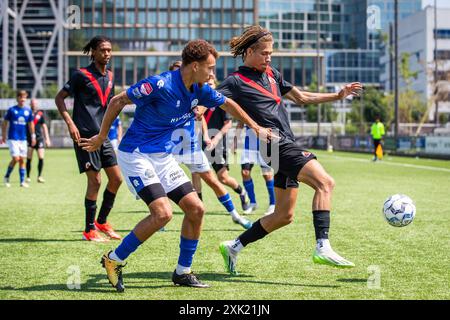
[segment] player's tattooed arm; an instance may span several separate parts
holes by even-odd
[[[89,152],[93,152],[100,148],[103,143],[106,139],[109,131],[113,122],[117,117],[125,106],[133,103],[128,97],[125,90],[123,92],[113,97],[107,107],[101,126],[99,134],[96,135],[88,139],[82,137],[80,140],[79,146],[85,150]]]
[[[268,142],[268,141],[280,138],[274,134],[270,128],[265,128],[261,127],[251,118],[248,115],[237,103],[230,98],[227,98],[225,103],[220,107],[225,111],[238,120],[242,122],[255,131],[259,139]]]
[[[362,84],[358,82],[348,84],[337,93],[317,93],[313,92],[301,91],[296,87],[293,87],[284,97],[290,100],[299,105],[306,104],[316,104],[330,102],[343,99],[350,95],[359,96],[362,90]]]

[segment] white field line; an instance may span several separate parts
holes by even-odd
[[[427,166],[410,164],[400,163],[389,162],[383,161],[379,161],[378,164],[396,166],[405,167],[410,168],[427,170],[445,172],[450,173],[450,169],[444,168],[433,167]],[[370,160],[362,159],[358,158],[348,157],[337,156],[327,155],[328,157],[337,159],[342,160],[348,160],[360,162],[370,163],[372,161]]]

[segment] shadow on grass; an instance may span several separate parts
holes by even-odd
[[[246,231],[241,227],[237,226],[236,228],[232,229],[202,229],[202,233],[205,232],[238,232],[240,233]],[[179,233],[182,231],[179,229],[168,229],[166,226],[164,231],[157,231],[152,237],[157,234],[163,234],[167,232],[175,233]],[[115,229],[116,232],[122,233],[123,238],[125,236],[133,230],[130,229],[126,230],[122,229]],[[77,233],[81,234],[84,230],[72,230],[71,233]],[[76,241],[74,240],[64,240],[67,241]],[[56,241],[58,240],[53,240]]]
[[[66,284],[50,284],[16,288],[10,286],[0,287],[1,291],[37,292],[42,291],[50,291],[83,292],[103,293],[108,294],[114,293],[115,289],[107,282],[105,274],[100,275],[90,275],[88,280],[80,285],[80,289],[69,289]],[[124,281],[126,289],[150,289],[173,288],[179,287],[171,283],[172,272],[138,272],[136,273],[124,273]],[[334,285],[318,285],[295,283],[256,280],[252,280],[253,276],[242,274],[238,276],[232,276],[227,274],[213,273],[200,273],[198,278],[207,283],[211,281],[250,284],[256,284],[280,286],[305,287],[324,288],[337,288],[340,286]],[[157,280],[152,284],[151,280]],[[135,285],[139,283],[141,285]]]
[[[228,216],[229,214],[228,212],[222,211],[206,211],[205,214],[205,216],[209,216],[207,215],[214,216]],[[149,212],[150,211],[144,209],[142,210],[135,210],[119,211],[115,212],[115,214],[128,213],[135,214],[140,213],[144,214],[148,214]],[[184,215],[185,213],[181,211],[173,211],[172,214],[175,215]]]
[[[340,282],[349,283],[367,283],[367,279],[364,279],[351,278],[347,279],[337,279],[336,281]]]
[[[18,242],[16,243],[27,242],[73,242],[84,241],[80,238],[81,239],[48,239],[28,238],[7,238],[5,239],[0,239],[0,243],[11,243]]]

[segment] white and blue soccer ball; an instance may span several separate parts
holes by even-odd
[[[413,221],[416,212],[416,208],[411,198],[405,195],[400,194],[396,194],[391,196],[384,202],[383,209],[383,214],[387,222],[391,225],[397,227],[403,227],[409,225]]]

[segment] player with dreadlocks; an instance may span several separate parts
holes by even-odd
[[[266,145],[260,140],[260,150],[272,150],[272,155],[262,154],[268,164],[272,166],[276,173],[274,179],[276,200],[274,212],[253,223],[252,227],[244,232],[234,240],[224,242],[220,244],[220,250],[225,262],[226,270],[232,274],[236,274],[236,263],[238,253],[249,244],[263,238],[270,233],[293,222],[298,191],[299,181],[311,187],[315,192],[312,203],[313,222],[315,230],[317,243],[313,256],[313,262],[343,268],[354,267],[353,263],[338,255],[331,247],[328,237],[330,222],[331,197],[335,182],[317,160],[315,155],[303,149],[296,144],[294,136],[289,124],[288,114],[281,97],[287,98],[298,105],[324,103],[343,99],[350,95],[357,95],[362,88],[361,83],[352,83],[347,85],[338,93],[313,93],[301,91],[293,85],[283,79],[282,74],[270,65],[273,48],[273,36],[268,30],[256,25],[246,28],[241,36],[233,38],[230,43],[231,53],[236,57],[241,56],[244,65],[220,84],[217,90],[226,96],[235,100],[250,117],[260,126],[270,128],[280,136],[279,141],[271,141],[272,145]]]
[[[88,241],[103,242],[109,240],[99,235],[98,230],[104,233],[111,239],[121,239],[120,235],[115,232],[107,220],[109,214],[113,206],[117,192],[121,184],[122,180],[119,168],[117,164],[116,154],[109,140],[106,140],[98,151],[91,153],[84,150],[78,145],[81,138],[87,138],[98,134],[108,103],[114,95],[114,82],[112,72],[106,68],[111,58],[112,49],[111,40],[103,36],[96,36],[87,43],[83,49],[83,53],[89,55],[92,61],[90,65],[75,71],[70,79],[56,96],[55,101],[59,111],[67,125],[70,135],[74,142],[74,147],[80,173],[86,173],[87,179],[87,189],[85,197],[85,228],[82,238]],[[100,170],[103,168],[108,178],[108,182],[103,194],[103,200],[97,220],[95,220],[97,206],[96,204],[101,182],[101,175]],[[72,118],[67,110],[64,99],[72,95],[74,99],[73,113]]]

